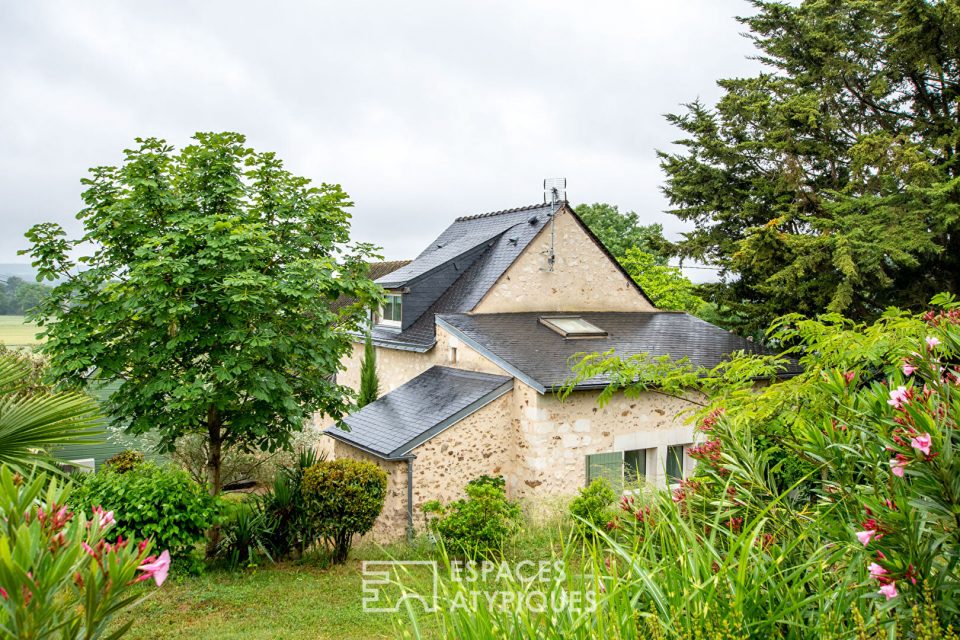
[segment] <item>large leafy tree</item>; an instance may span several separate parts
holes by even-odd
[[[653,255],[659,264],[666,264],[669,244],[664,237],[662,225],[656,223],[641,225],[638,213],[631,211],[620,213],[618,206],[605,203],[594,203],[575,206],[576,213],[618,261],[623,261],[629,249],[635,249]]]
[[[86,231],[78,240],[67,240],[61,227],[46,222],[28,231],[34,264],[45,278],[64,278],[32,315],[44,328],[51,376],[59,380],[81,384],[87,371],[122,382],[105,407],[135,435],[156,429],[162,446],[171,449],[179,436],[200,432],[207,438],[209,480],[214,494],[220,490],[221,457],[224,446],[272,450],[285,446],[315,411],[339,418],[347,404],[350,392],[333,381],[341,359],[352,347],[347,331],[358,329],[379,289],[365,276],[372,248],[366,245],[349,246],[348,196],[336,185],[313,186],[308,179],[289,174],[274,153],[258,153],[246,146],[244,137],[235,133],[198,133],[194,143],[177,152],[161,139],[140,139],[122,166],[92,168],[83,197],[86,206],[78,215]],[[89,247],[89,253],[75,266],[69,253]],[[334,310],[330,302],[347,295],[355,302]]]
[[[665,189],[676,216],[697,226],[679,245],[680,254],[717,264],[723,277],[712,293],[716,301],[732,305],[762,327],[771,317],[788,312],[842,312],[855,318],[872,318],[890,304],[919,309],[934,291],[960,291],[960,5],[954,0],[805,0],[800,5],[754,0],[755,15],[743,19],[767,69],[755,77],[720,80],[724,95],[712,109],[698,102],[668,119],[683,132],[678,153],[659,153],[667,178]]]

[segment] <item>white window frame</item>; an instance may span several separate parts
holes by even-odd
[[[387,298],[395,298],[398,300],[400,308],[400,319],[398,320],[384,318],[384,308],[381,307],[378,314],[378,324],[387,327],[401,328],[402,324],[403,302],[403,296],[399,293],[388,292],[386,295]]]

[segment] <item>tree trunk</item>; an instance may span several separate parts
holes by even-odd
[[[220,415],[215,407],[209,406],[207,416],[208,438],[207,472],[210,492],[213,496],[219,495],[221,488],[222,430],[222,423]],[[208,540],[206,554],[208,558],[213,558],[216,554],[220,539],[220,524],[214,524],[208,533]]]

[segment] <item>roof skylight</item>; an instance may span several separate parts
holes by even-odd
[[[545,316],[539,318],[540,323],[546,326],[566,338],[571,339],[598,338],[608,336],[608,332],[595,326],[581,317],[577,316],[555,316],[549,317]]]

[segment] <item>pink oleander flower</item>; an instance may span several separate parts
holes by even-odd
[[[897,456],[889,461],[892,473],[898,477],[904,477],[904,469],[910,462],[901,454],[897,454]]]
[[[96,552],[88,543],[84,541],[85,542],[81,542],[81,546],[86,553],[92,557],[96,557]]]
[[[848,384],[852,382],[856,376],[856,372],[854,371],[849,371],[843,374],[843,376],[847,384]]]
[[[94,516],[94,520],[99,528],[105,529],[114,524],[115,524],[114,511],[107,511],[99,506],[95,506],[92,510]]]
[[[913,448],[921,451],[924,455],[929,456],[931,447],[931,437],[929,433],[925,433],[911,439],[910,443]]]
[[[902,371],[905,376],[910,376],[916,371],[916,367],[914,367],[909,361],[905,361],[902,366]]]
[[[145,580],[152,577],[159,588],[166,579],[169,571],[170,561],[170,556],[168,551],[164,550],[158,558],[148,557],[146,562],[138,567],[138,570],[146,572],[138,577],[138,581]]]
[[[925,339],[926,343],[931,350],[940,344],[940,341],[937,337],[930,336]]]
[[[867,546],[870,541],[874,536],[876,532],[875,530],[867,530],[861,531],[855,534],[858,540],[863,546]]]
[[[873,562],[868,565],[868,569],[871,577],[877,579],[884,575],[888,573],[886,569],[880,565],[874,562]]]
[[[0,597],[1,595],[3,599],[8,599],[9,597],[7,591],[2,587],[0,587]]]
[[[897,597],[898,593],[894,582],[890,582],[881,586],[878,592],[885,596],[886,600],[889,600],[895,597]]]
[[[898,388],[889,392],[890,397],[887,401],[888,405],[892,406],[898,409],[902,407],[904,403],[908,402],[910,398],[910,394],[905,386],[899,386]]]

